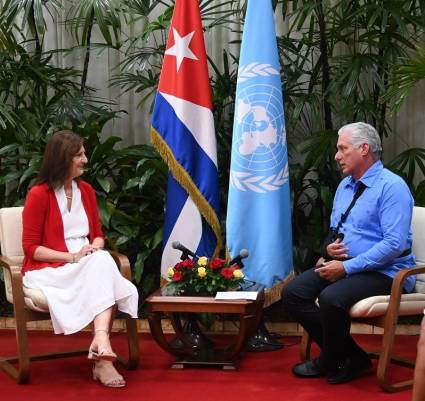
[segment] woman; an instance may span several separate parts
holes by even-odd
[[[82,138],[70,131],[61,131],[54,134],[47,144],[41,168],[35,184],[28,193],[23,212],[23,246],[25,257],[22,271],[24,275],[23,281],[25,286],[42,290],[47,300],[55,333],[71,334],[79,331],[93,321],[94,335],[89,350],[88,358],[94,360],[93,371],[93,378],[108,387],[124,387],[125,381],[112,364],[116,357],[109,339],[109,331],[115,303],[120,310],[137,319],[138,295],[137,288],[120,274],[114,261],[108,252],[103,250],[104,240],[100,224],[94,189],[87,183],[79,178],[84,172],[84,167],[87,162]]]

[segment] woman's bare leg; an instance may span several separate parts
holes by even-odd
[[[97,315],[93,320],[94,330],[93,340],[90,349],[99,353],[111,353],[112,349],[109,337],[109,334],[114,307],[110,307]]]
[[[112,349],[109,337],[110,330],[112,321],[112,317],[114,313],[114,307],[110,307],[96,316],[93,322],[94,328],[94,336],[90,348],[98,353],[100,358],[105,355],[115,355]],[[104,385],[110,387],[121,387],[125,385],[125,381],[115,368],[112,361],[100,359],[95,362],[93,369],[93,377],[98,380]]]

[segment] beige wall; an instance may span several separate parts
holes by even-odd
[[[398,111],[395,115],[389,119],[393,128],[393,133],[388,139],[384,141],[385,155],[385,159],[388,160],[407,148],[416,147],[421,147],[425,148],[425,81],[422,81],[414,88],[407,100]]]

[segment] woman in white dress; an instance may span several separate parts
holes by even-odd
[[[23,245],[25,257],[23,266],[24,286],[40,289],[45,294],[51,315],[55,333],[71,334],[79,331],[93,321],[94,335],[89,350],[88,358],[93,360],[93,378],[108,387],[123,387],[125,382],[112,363],[117,359],[110,342],[109,333],[114,305],[121,311],[137,319],[138,295],[136,287],[122,276],[110,254],[103,250],[104,240],[99,218],[94,189],[86,182],[79,178],[84,172],[84,167],[87,162],[82,138],[70,131],[61,131],[54,134],[47,144],[40,172],[35,185],[29,190],[25,203],[23,214]]]

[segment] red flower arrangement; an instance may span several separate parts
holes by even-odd
[[[207,257],[201,257],[195,260],[188,259],[178,263],[173,267],[169,267],[167,274],[171,281],[166,285],[166,295],[214,295],[219,291],[224,291],[237,289],[244,281],[244,274],[237,264],[231,265],[223,259],[215,258],[209,261]]]

